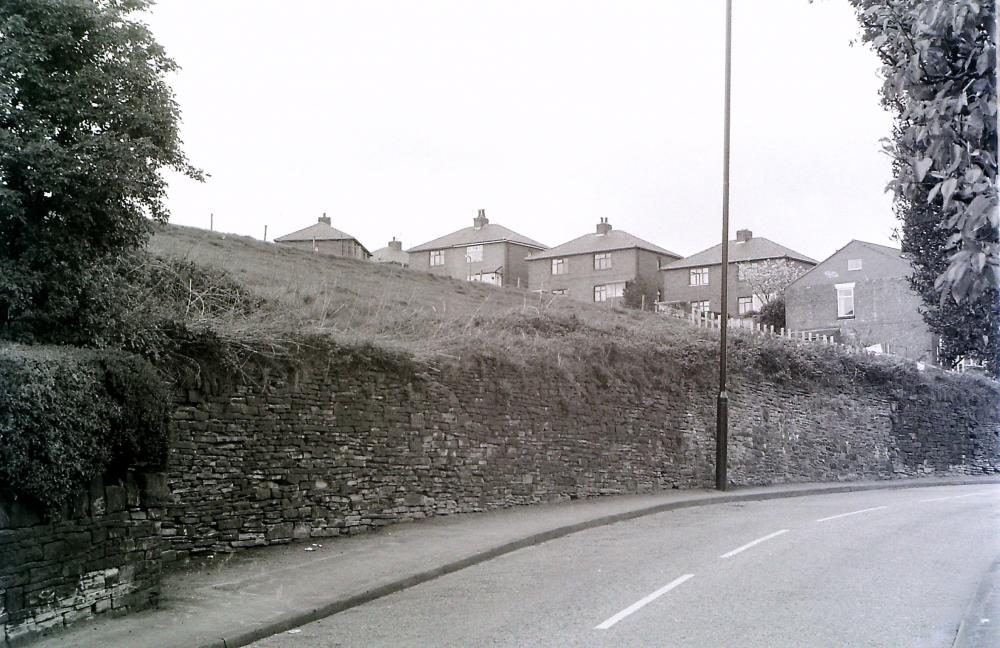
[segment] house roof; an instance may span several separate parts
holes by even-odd
[[[680,255],[660,247],[622,230],[612,229],[603,234],[597,233],[589,233],[550,249],[535,253],[528,257],[528,261],[600,252],[623,249],[636,248],[667,256],[680,257]]]
[[[407,264],[409,261],[409,255],[400,249],[391,246],[387,246],[376,250],[372,254],[373,258],[376,262],[387,263],[392,263]]]
[[[339,240],[356,239],[351,235],[339,230],[324,222],[318,222],[303,229],[275,238],[274,242],[282,242],[322,240]]]
[[[409,253],[488,243],[501,242],[513,243],[542,250],[546,248],[545,244],[540,243],[500,225],[492,223],[487,223],[478,228],[470,226],[406,250]]]
[[[791,259],[816,264],[816,260],[788,248],[763,237],[753,237],[744,241],[734,240],[729,241],[729,263],[787,257]],[[721,264],[722,248],[721,243],[697,253],[664,266],[661,270],[669,270],[716,265]]]

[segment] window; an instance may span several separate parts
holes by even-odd
[[[854,283],[848,283],[846,284],[836,284],[835,286],[837,297],[837,306],[838,318],[855,318]]]
[[[551,291],[551,294],[556,295],[566,295],[567,293],[567,289],[555,289]]]
[[[429,252],[430,260],[430,265],[431,267],[444,265],[444,250],[435,250]]]
[[[466,262],[481,262],[483,259],[483,245],[474,245],[466,247]]]
[[[702,301],[695,301],[691,302],[691,311],[696,314],[703,315],[709,312],[709,300],[704,300]]]
[[[551,264],[551,275],[559,275],[566,274],[568,269],[565,258],[553,258]]]
[[[594,286],[594,302],[603,302],[613,298],[623,297],[625,289],[625,282],[610,283],[612,284],[598,285]]]
[[[705,267],[706,268],[695,268],[690,270],[690,286],[702,286],[709,285],[709,268]]]
[[[598,253],[594,255],[594,270],[602,270],[611,269],[612,266],[611,253]]]
[[[498,272],[479,272],[468,276],[468,281],[475,281],[497,286],[502,286],[502,275]]]
[[[848,271],[853,271],[862,270],[863,264],[862,259],[849,259],[847,263],[847,267]]]
[[[742,316],[755,310],[752,297],[738,297],[738,314]]]

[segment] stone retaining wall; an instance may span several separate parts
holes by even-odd
[[[161,529],[170,544],[168,558],[286,542],[294,539],[359,533],[388,524],[430,516],[606,494],[713,485],[715,402],[713,388],[684,378],[654,387],[598,379],[569,381],[556,369],[515,367],[496,360],[476,359],[451,367],[374,366],[359,354],[333,351],[292,373],[270,372],[253,385],[243,384],[208,394],[195,390],[178,395],[169,473],[172,498]],[[730,415],[730,478],[737,484],[893,478],[930,474],[997,472],[999,419],[995,408],[971,406],[967,392],[951,387],[950,379],[925,377],[921,393],[895,393],[862,385],[852,390],[763,382],[736,375],[732,383]]]
[[[165,497],[166,479],[161,475],[141,475],[138,482],[132,479],[121,485],[94,483],[86,494],[82,492],[60,521],[44,521],[35,510],[12,498],[0,496],[0,627],[0,637],[9,645],[19,644],[34,634],[104,613],[121,613],[154,605],[158,595],[163,541],[160,536],[159,507]]]

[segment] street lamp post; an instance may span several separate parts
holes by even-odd
[[[730,146],[731,52],[731,26],[732,0],[726,0],[725,59],[724,128],[722,219],[721,292],[719,387],[717,402],[716,449],[716,469],[715,473],[716,489],[723,491],[727,490],[728,483],[727,470],[728,432],[727,352],[728,310],[728,280],[729,202]]]

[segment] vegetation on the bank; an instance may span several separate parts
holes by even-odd
[[[0,345],[0,488],[36,503],[54,517],[94,478],[106,476],[122,476],[128,467],[162,468],[167,456],[167,406],[169,399],[161,376],[148,362],[136,356],[119,352],[7,344]]]
[[[178,135],[179,110],[165,76],[176,67],[138,17],[149,3],[144,0],[91,0],[72,3],[60,0],[4,0],[0,5],[0,337],[24,342],[111,346],[118,340],[117,325],[126,312],[120,301],[129,291],[130,254],[146,242],[152,221],[166,222],[164,169],[172,169],[198,179],[200,172],[189,164],[181,150]]]
[[[941,357],[948,363],[966,356],[985,361],[994,375],[1000,374],[1000,226],[997,187],[997,145],[996,8],[994,0],[852,0],[862,27],[862,39],[876,51],[883,64],[883,104],[896,115],[895,128],[887,151],[893,156],[895,177],[890,185],[895,193],[897,214],[902,222],[900,243],[913,262],[912,287],[924,300],[924,318],[931,330],[942,337]]]

